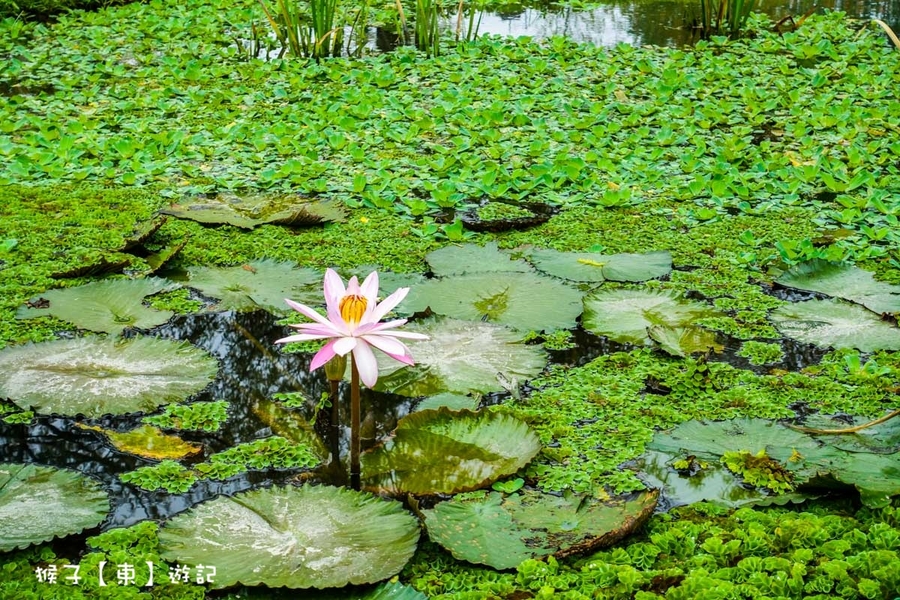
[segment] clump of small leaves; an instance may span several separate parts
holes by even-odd
[[[568,350],[576,346],[572,333],[569,330],[559,329],[550,332],[542,333],[531,331],[524,337],[523,342],[541,342],[546,350]]]
[[[195,473],[173,460],[164,460],[157,465],[142,467],[131,472],[123,474],[119,477],[123,482],[132,484],[140,488],[150,491],[163,489],[170,493],[185,493],[197,480]]]
[[[746,358],[752,365],[759,366],[778,363],[785,357],[780,344],[774,343],[766,343],[754,341],[745,341],[736,355]]]
[[[228,403],[224,401],[214,401],[210,402],[200,402],[184,405],[168,405],[163,414],[145,417],[142,422],[163,428],[170,429],[213,432],[219,430],[222,423],[228,419],[227,413]]]
[[[285,408],[302,408],[306,406],[308,402],[307,397],[302,392],[298,392],[280,392],[272,395],[273,399],[279,401]]]
[[[794,488],[792,474],[777,461],[768,456],[764,449],[755,454],[742,450],[725,452],[721,460],[729,470],[743,478],[745,482],[753,486],[765,488],[777,493],[789,492]]]
[[[30,424],[34,416],[34,411],[22,411],[20,412],[16,412],[7,416],[3,418],[3,421],[9,424]]]
[[[182,287],[171,291],[161,293],[151,296],[146,299],[147,303],[154,309],[165,311],[171,311],[177,314],[189,314],[197,312],[204,308],[204,303],[191,297],[190,289]]]
[[[306,446],[293,444],[284,438],[275,436],[242,444],[213,455],[207,463],[197,465],[197,470],[206,477],[214,479],[226,478],[248,469],[264,469],[279,468],[286,469],[309,468],[317,465],[320,461],[316,454]]]
[[[477,209],[475,213],[478,218],[485,221],[516,219],[529,217],[533,217],[534,213],[526,209],[502,202],[490,202]]]

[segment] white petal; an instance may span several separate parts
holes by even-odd
[[[399,288],[379,304],[372,315],[372,321],[379,321],[405,298],[409,291],[409,288]]]
[[[360,339],[360,343],[353,349],[353,357],[361,379],[364,384],[368,387],[373,387],[377,381],[378,373],[378,367],[376,359],[370,347],[364,340]]]
[[[334,345],[334,350],[337,355],[344,356],[358,345],[358,339],[353,337],[343,337],[337,340]]]

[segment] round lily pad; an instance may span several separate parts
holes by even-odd
[[[416,365],[405,366],[385,356],[378,357],[380,372],[376,389],[409,396],[427,396],[447,391],[465,394],[472,392],[483,393],[505,390],[496,374],[501,373],[507,378],[522,381],[532,378],[542,371],[547,361],[545,352],[539,347],[522,343],[521,335],[504,327],[481,322],[470,322],[438,317],[414,322],[405,326],[406,330],[429,335],[429,340],[415,342],[411,348]]]
[[[667,275],[672,269],[672,259],[669,251],[660,251],[641,254],[626,253],[613,255],[605,255],[593,253],[580,253],[560,252],[549,249],[535,249],[529,257],[538,270],[554,276],[574,281],[598,283],[607,280],[626,282],[639,282]]]
[[[398,573],[414,553],[419,535],[418,522],[399,502],[383,499],[367,493],[329,486],[290,486],[264,489],[213,499],[173,518],[160,531],[161,556],[166,560],[189,565],[216,565],[217,571],[214,587],[221,588],[237,584],[295,588],[326,588],[378,582]]]
[[[812,300],[781,306],[770,313],[770,319],[782,334],[791,338],[825,348],[855,348],[865,352],[872,352],[876,350],[900,350],[900,328],[883,320],[877,315],[855,304],[830,299],[828,300]]]
[[[837,264],[819,259],[814,259],[791,268],[776,280],[777,284],[797,289],[818,292],[860,304],[877,313],[900,313],[900,287],[875,280],[872,273],[851,265]]]
[[[459,411],[443,408],[419,411],[407,416],[399,422],[392,438],[379,447],[361,455],[363,486],[378,492],[426,494],[448,494],[478,489],[515,472],[526,464],[537,454],[541,446],[537,435],[523,422],[511,416],[498,413]]]
[[[84,415],[88,417],[154,410],[160,405],[182,400],[205,387],[217,374],[217,361],[202,350],[185,343],[147,337],[118,340],[96,337],[74,338],[8,348],[0,352],[0,397],[8,397],[23,409],[45,414]]]
[[[285,313],[291,310],[285,302],[286,298],[305,304],[316,305],[324,303],[321,273],[313,269],[299,268],[294,263],[269,260],[262,260],[235,267],[200,267],[188,269],[190,278],[188,285],[199,290],[206,295],[221,300],[217,307],[221,309],[250,310],[261,308],[278,313]]]
[[[480,498],[455,499],[436,505],[434,509],[424,511],[429,538],[446,548],[458,559],[499,569],[512,569],[526,559],[554,554],[559,557],[591,551],[611,545],[643,525],[652,514],[657,502],[658,492],[646,492],[633,496],[605,501],[575,495],[559,496],[532,491],[523,491],[504,497],[500,493],[492,492]]]
[[[528,263],[522,260],[513,260],[510,255],[500,251],[496,242],[490,242],[483,246],[473,244],[451,245],[432,252],[427,255],[426,259],[434,274],[441,277],[453,275],[480,273],[513,272],[531,272],[532,268]]]
[[[110,509],[107,493],[102,488],[98,482],[75,471],[25,464],[0,464],[0,551],[7,551],[49,541],[55,538],[77,533],[100,524]]]

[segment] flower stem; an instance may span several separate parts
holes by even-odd
[[[351,428],[350,451],[350,478],[351,488],[355,490],[360,490],[360,473],[361,473],[359,456],[360,452],[360,388],[359,373],[356,364],[355,359],[351,354]]]
[[[331,415],[331,434],[329,439],[331,448],[332,462],[340,463],[340,453],[339,434],[340,430],[339,403],[339,380],[330,380],[330,387]]]

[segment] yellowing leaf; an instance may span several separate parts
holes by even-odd
[[[159,429],[146,424],[127,432],[118,432],[94,426],[79,424],[81,428],[100,432],[107,437],[118,450],[147,458],[160,460],[167,459],[178,459],[199,452],[202,446],[184,441],[176,436],[164,434]]]

